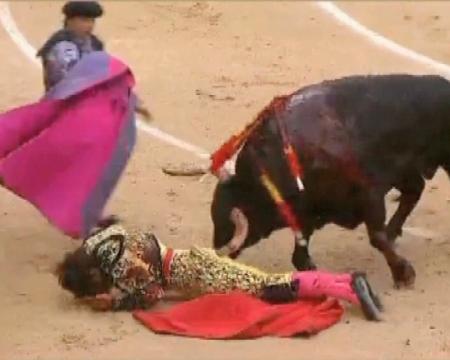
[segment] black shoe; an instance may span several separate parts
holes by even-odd
[[[90,237],[95,236],[95,235],[111,226],[121,223],[121,218],[115,215],[109,215],[99,220],[96,225],[89,233],[85,240]]]
[[[371,287],[369,282],[367,279],[367,275],[363,272],[355,272],[354,274],[353,272],[353,277],[358,276],[362,277],[364,280],[366,284],[371,297],[379,311],[382,312],[384,311],[384,307],[380,299],[376,293],[375,293]]]
[[[99,220],[97,224],[97,227],[103,230],[109,227],[117,224],[121,222],[121,220],[119,216],[115,215],[109,215]]]
[[[368,282],[364,273],[353,273],[352,276],[352,287],[356,294],[361,304],[362,310],[365,316],[368,320],[375,321],[381,321],[381,312],[383,311],[383,307],[379,298],[375,295],[370,286],[369,282]]]

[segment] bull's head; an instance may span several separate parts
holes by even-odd
[[[237,181],[235,176],[224,180],[223,177],[216,187],[211,208],[211,215],[214,227],[213,244],[214,248],[222,255],[228,255],[233,258],[237,257],[243,249],[252,245],[262,238],[268,236],[273,229],[274,225],[271,220],[267,218],[271,211],[271,203],[266,206],[262,206],[261,199],[259,199],[252,189],[245,186]]]

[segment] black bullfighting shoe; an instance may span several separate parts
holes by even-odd
[[[368,320],[375,321],[382,321],[381,312],[383,311],[383,307],[379,298],[373,291],[364,273],[357,272],[357,273],[352,274],[352,287],[356,294],[360,302],[362,310],[365,316]]]

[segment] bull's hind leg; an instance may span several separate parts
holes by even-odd
[[[419,173],[414,173],[409,176],[401,183],[396,187],[401,193],[398,208],[391,218],[386,228],[388,240],[392,243],[394,243],[396,238],[402,235],[402,228],[406,220],[413,210],[419,201],[425,186],[425,181]]]
[[[364,202],[364,211],[365,221],[371,245],[382,252],[390,268],[396,287],[407,286],[413,285],[415,280],[415,271],[411,264],[404,258],[397,254],[392,243],[388,239],[385,223],[386,212],[383,193],[371,189],[366,195]]]

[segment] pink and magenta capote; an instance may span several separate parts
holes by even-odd
[[[9,111],[0,115],[0,177],[7,188],[31,203],[53,224],[66,234],[73,237],[85,237],[96,224],[130,157],[136,141],[135,108],[136,98],[132,91],[135,83],[133,75],[127,65],[104,52],[95,52],[83,57],[63,80],[50,90],[41,101]]]

